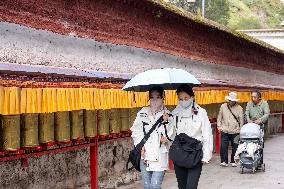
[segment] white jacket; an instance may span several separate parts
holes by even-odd
[[[163,125],[162,125],[152,133],[144,146],[145,148],[145,159],[143,159],[147,161],[147,166],[146,171],[163,171],[168,169],[169,160],[168,156],[169,146],[171,144],[160,144],[160,139],[163,134],[164,138],[166,136],[165,129]],[[143,139],[144,135],[143,127],[144,127],[146,134],[161,116],[165,113],[170,113],[167,109],[159,112],[154,116],[151,115],[149,107],[143,107],[138,113],[133,125],[130,129],[132,132],[132,137],[134,141],[135,147]],[[166,126],[168,137],[172,137],[174,133],[174,127],[168,124]]]
[[[191,137],[196,139],[202,142],[203,146],[203,157],[202,161],[206,161],[207,162],[212,158],[213,144],[213,138],[211,125],[208,118],[206,110],[197,105],[195,105],[198,111],[197,115],[193,114],[191,110],[191,108],[185,110],[179,106],[177,106],[175,110],[174,109],[172,113],[174,117],[173,118],[170,122],[175,125],[175,131],[176,135],[181,134],[179,133],[184,133]],[[176,117],[178,117],[178,122],[176,122]]]

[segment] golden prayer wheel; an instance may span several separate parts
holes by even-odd
[[[207,106],[206,108],[208,109],[206,109],[208,118],[210,119],[214,118],[213,113],[213,112],[212,108],[211,108]]]
[[[217,118],[219,113],[220,108],[222,104],[218,103],[219,104],[212,104],[214,105],[213,108],[213,118]]]
[[[116,134],[120,133],[121,129],[120,111],[119,109],[111,109],[110,112],[110,133],[112,134]]]
[[[40,144],[46,144],[44,143],[54,142],[54,135],[55,131],[54,127],[54,113],[42,113],[40,114],[39,115],[39,140]]]
[[[272,112],[275,111],[276,111],[275,102],[273,101],[268,101],[269,107],[271,112],[272,110]]]
[[[277,109],[277,111],[281,111],[282,109],[282,102],[280,101],[278,101],[277,106],[278,104]]]
[[[15,151],[19,149],[20,149],[20,115],[2,115],[1,118],[1,140],[2,138],[1,144],[2,142],[1,148],[2,150],[11,151]]]
[[[284,110],[284,102],[282,101],[269,101],[269,105],[270,109],[271,112],[275,111],[279,112]]]
[[[129,119],[129,128],[131,128],[136,118],[137,114],[139,111],[139,109],[137,108],[131,108],[129,111],[130,116]]]
[[[129,109],[121,109],[120,112],[121,126],[121,130],[122,132],[130,130],[129,129],[129,115],[130,117],[129,113]]]
[[[275,108],[271,111],[275,111],[273,112],[278,111],[280,110],[280,105],[281,105],[280,101],[274,101],[273,105],[274,103],[274,107],[272,108]]]
[[[284,101],[281,101],[280,110],[280,111],[284,111]]]
[[[210,109],[209,105],[202,105],[201,107],[205,109],[207,113],[208,118],[211,119],[213,117],[211,107]]]
[[[98,131],[100,133],[98,133],[100,136],[109,135],[110,133],[109,127],[110,123],[110,114],[109,110],[99,110],[98,113],[98,128],[99,126]]]
[[[87,137],[91,138],[97,136],[97,111],[93,110],[84,110],[83,120],[84,124],[84,131],[85,137]]]
[[[210,119],[219,117],[218,116],[218,115],[221,104],[206,104],[208,105],[204,105],[203,107],[207,112],[208,118]]]
[[[274,101],[267,101],[269,105],[269,107],[271,111],[275,111],[274,108]]]
[[[72,111],[70,115],[71,125],[71,139],[83,139],[84,137],[84,133],[83,116],[83,110],[74,110],[76,111]]]
[[[39,137],[38,133],[39,129],[38,125],[39,121],[39,115],[37,114],[22,114],[21,117],[21,147],[26,148],[31,147],[31,148],[39,146]]]
[[[69,142],[70,140],[70,118],[68,110],[63,112],[56,112],[55,115],[55,140],[58,142]]]

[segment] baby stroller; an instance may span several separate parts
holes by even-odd
[[[257,170],[262,170],[264,173],[265,169],[265,165],[263,162],[263,158],[264,138],[264,126],[262,125],[258,125],[254,123],[247,123],[241,128],[240,133],[240,142],[239,147],[243,147],[244,150],[239,154],[240,162],[241,174],[243,173],[244,169],[244,168],[252,170],[253,174]]]

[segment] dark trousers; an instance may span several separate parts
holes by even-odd
[[[202,169],[202,165],[201,161],[198,165],[193,168],[189,169],[188,168],[180,167],[176,165],[174,165],[176,177],[177,178],[178,186],[179,189],[197,189],[198,184]]]
[[[238,137],[236,137],[240,134],[230,134],[222,132],[221,133],[221,149],[220,153],[221,159],[221,163],[223,162],[228,163],[228,150],[229,142],[231,143],[232,149],[231,159],[231,163],[233,163],[235,162],[234,159],[235,154],[238,147]]]

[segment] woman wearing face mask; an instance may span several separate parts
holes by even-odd
[[[179,189],[197,189],[198,184],[202,169],[202,165],[209,163],[212,156],[213,144],[213,139],[211,125],[208,118],[206,110],[197,105],[194,98],[194,93],[191,87],[187,85],[182,85],[177,89],[177,93],[179,102],[175,110],[172,111],[173,117],[169,122],[175,122],[175,131],[177,136],[181,133],[184,133],[189,136],[198,140],[201,141],[202,145],[203,157],[200,163],[198,163],[195,167],[191,168],[180,167],[176,165],[174,166],[177,180]]]
[[[142,177],[144,185],[144,189],[160,189],[164,176],[165,172],[168,168],[168,164],[169,162],[168,158],[169,142],[168,138],[172,136],[174,132],[174,128],[167,124],[160,124],[156,129],[150,136],[143,148],[141,152],[141,161],[140,165]],[[134,141],[134,145],[136,145],[142,140],[144,136],[152,127],[160,117],[169,112],[164,105],[164,92],[162,88],[158,87],[154,87],[149,91],[150,107],[144,107],[139,111],[132,127],[131,128],[132,133],[132,137]]]

